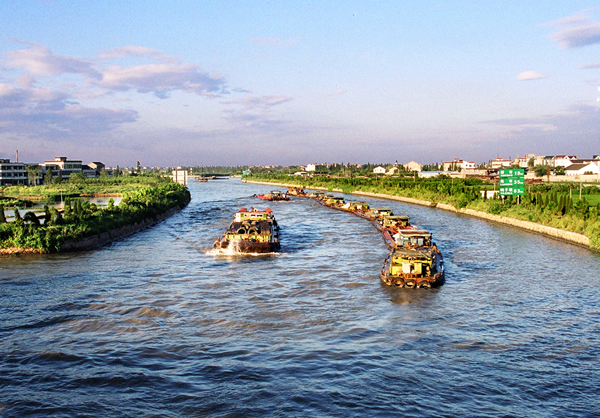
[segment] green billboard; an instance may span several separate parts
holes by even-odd
[[[510,168],[505,169],[499,169],[499,194],[502,196],[520,196],[524,194],[525,190],[524,169]]]

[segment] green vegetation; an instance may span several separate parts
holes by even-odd
[[[136,191],[149,186],[153,186],[172,181],[167,177],[156,175],[132,176],[123,176],[115,177],[101,176],[98,178],[87,178],[82,175],[75,175],[70,179],[61,181],[57,178],[47,184],[39,186],[24,186],[26,185],[0,187],[0,202],[6,206],[12,206],[16,205],[23,208],[31,204],[26,202],[29,200],[41,200],[49,203],[58,202],[67,197],[92,196],[97,195],[116,194],[120,195],[124,193]],[[17,202],[11,202],[12,199],[17,199]]]
[[[38,250],[44,252],[58,252],[62,243],[71,239],[78,239],[99,234],[113,229],[132,224],[148,219],[153,219],[172,208],[185,206],[190,201],[190,193],[183,185],[166,181],[159,181],[154,185],[146,184],[131,191],[125,192],[123,198],[118,206],[114,206],[114,201],[110,200],[107,208],[102,208],[78,198],[69,198],[65,200],[64,212],[60,212],[51,207],[44,206],[43,224],[33,212],[29,212],[21,219],[15,209],[15,221],[7,223],[3,215],[0,219],[0,248],[14,248]],[[114,191],[122,189],[110,188]],[[0,206],[2,213],[4,208]]]
[[[453,179],[447,176],[441,176],[433,178],[418,178],[414,176],[369,178],[365,177],[344,178],[320,176],[312,177],[298,177],[279,174],[252,174],[246,179],[261,181],[301,185],[307,188],[321,187],[331,191],[336,188],[346,193],[360,191],[421,199],[438,203],[450,204],[457,208],[467,208],[538,223],[579,233],[586,235],[590,240],[592,248],[600,250],[600,188],[596,185],[578,188],[571,183],[545,184],[528,185],[525,195],[519,201],[515,196],[502,199],[496,194],[495,199],[485,199],[480,191],[494,190],[495,185],[477,178]]]

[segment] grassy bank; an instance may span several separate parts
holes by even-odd
[[[190,201],[190,194],[187,188],[176,183],[159,181],[156,185],[146,185],[132,189],[126,188],[122,189],[116,188],[111,189],[115,192],[119,190],[123,192],[123,198],[117,207],[110,199],[108,207],[103,208],[79,199],[67,199],[62,213],[53,208],[45,207],[44,221],[40,222],[33,212],[28,212],[21,218],[15,211],[16,219],[12,222],[5,222],[3,218],[3,208],[0,206],[0,250],[26,250],[38,252],[59,252],[62,243],[68,240],[75,240],[95,235],[159,216],[172,208],[185,206]]]
[[[49,203],[58,202],[67,197],[72,197],[102,195],[123,195],[124,193],[133,192],[150,186],[154,186],[171,181],[169,178],[158,176],[123,176],[121,177],[103,177],[86,179],[78,178],[60,181],[56,181],[48,185],[34,186],[6,186],[0,187],[0,204],[8,205],[12,206],[16,204],[21,207],[26,207],[28,201],[44,201]]]
[[[494,189],[495,186],[480,179],[461,179],[439,178],[423,179],[411,177],[399,178],[390,177],[368,178],[332,178],[322,177],[304,178],[282,175],[253,175],[246,178],[250,180],[301,185],[307,188],[322,187],[331,191],[335,189],[348,193],[359,191],[420,199],[438,203],[450,204],[458,209],[466,208],[554,227],[582,234],[588,237],[592,248],[600,251],[600,188],[594,186],[581,188],[581,200],[579,197],[580,189],[570,184],[540,184],[528,186],[525,194],[518,203],[516,197],[485,199],[480,192]]]

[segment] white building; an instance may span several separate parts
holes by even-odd
[[[64,179],[68,179],[71,175],[76,173],[83,174],[82,160],[68,160],[67,157],[55,157],[55,160],[46,160],[41,165],[44,176],[48,169],[48,168],[52,168],[53,177],[57,177],[59,176]]]
[[[384,174],[386,173],[386,169],[384,167],[380,166],[377,167],[373,169],[373,171],[374,174]]]
[[[406,171],[414,171],[421,172],[423,166],[420,164],[414,161],[411,161],[403,165]]]
[[[555,155],[553,159],[553,167],[557,167],[561,166],[566,168],[573,164],[573,160],[577,160],[577,156],[571,155]]]
[[[565,169],[565,175],[577,175],[592,174],[596,175],[600,173],[600,169],[597,163],[591,162],[586,162],[582,163],[576,163],[572,164]]]
[[[305,170],[303,171],[314,171],[312,172],[316,171],[316,164],[307,164]]]
[[[28,180],[27,173],[25,168],[25,164],[16,162],[11,163],[9,159],[0,159],[0,185],[16,185],[21,184],[26,185]]]
[[[455,171],[459,170],[472,169],[476,168],[476,163],[474,162],[464,160],[459,158],[456,158],[451,161],[442,163],[442,171]]]
[[[498,157],[490,162],[490,168],[495,169],[497,169],[509,167],[513,164],[513,161],[506,159],[505,159]]]

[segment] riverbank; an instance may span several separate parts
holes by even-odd
[[[566,230],[504,216],[491,214],[486,212],[463,208],[458,209],[451,205],[447,204],[418,199],[406,197],[377,193],[357,191],[353,191],[347,194],[391,200],[435,208],[436,208],[482,219],[492,222],[511,226],[523,229],[557,239],[565,241],[581,246],[592,249],[590,239],[585,235]],[[297,186],[297,184],[278,183],[243,180],[248,183],[278,186],[285,187]],[[330,189],[323,187],[310,187],[310,189],[328,191]],[[340,189],[333,188],[332,192],[345,193]]]
[[[107,207],[101,207],[85,200],[66,200],[64,210],[58,211],[52,207],[46,207],[41,223],[39,217],[33,212],[27,212],[22,218],[15,215],[14,221],[6,222],[3,218],[0,224],[0,254],[23,254],[80,251],[100,246],[127,235],[131,234],[167,218],[186,206],[191,198],[189,191],[184,186],[174,183],[166,182],[156,186],[147,187],[135,192],[128,192],[117,206],[110,199]]]

